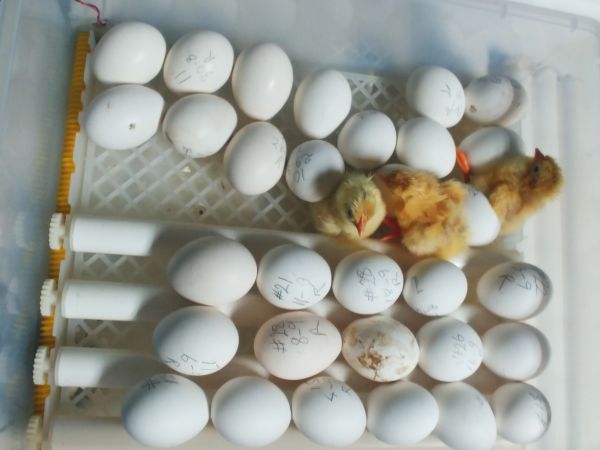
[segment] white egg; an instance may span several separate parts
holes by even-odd
[[[357,113],[349,118],[340,131],[337,142],[338,148],[344,159],[351,166],[358,169],[373,169],[380,166],[388,161],[394,152],[397,137],[395,126],[391,119],[381,111],[367,110]]]
[[[85,109],[83,120],[84,128],[88,138],[95,144],[109,150],[124,150],[136,147],[143,144],[153,137],[158,129],[164,105],[164,100],[158,92],[144,86],[132,85],[122,85],[105,90],[95,97]]]
[[[337,149],[331,144],[325,141],[313,140],[301,144],[293,150],[289,158],[285,174],[287,185],[294,194],[301,199],[308,202],[316,202],[324,199],[340,184],[345,168],[343,158]]]
[[[411,331],[401,323],[389,317],[383,316],[374,316],[356,320],[347,326],[343,333],[343,340],[342,353],[347,363],[363,377],[380,382],[386,382],[398,380],[410,374],[417,365],[419,358],[419,347],[415,338]]]
[[[525,381],[542,373],[548,364],[550,356],[550,346],[545,336],[537,329],[527,324],[515,322],[501,323],[487,331],[482,338],[484,350],[484,363],[487,368],[497,375],[510,380]]]
[[[553,290],[551,281],[547,274],[536,266],[522,262],[508,262],[492,267],[480,279],[477,285],[477,293],[480,303],[491,312],[506,319],[523,320],[535,316],[545,308],[551,299]]]
[[[540,439],[547,432],[551,419],[551,410],[550,405],[543,393],[533,386],[523,383],[509,383],[502,386],[495,391],[491,400],[491,405],[497,421],[499,435],[511,442],[519,444],[530,444]]]
[[[438,123],[428,118],[415,118],[406,122],[400,127],[397,138],[396,153],[400,161],[414,168],[431,172],[439,178],[448,175],[454,167],[456,159],[456,148],[452,137],[446,129]]]
[[[378,386],[370,392],[367,403],[368,419],[367,428],[378,439],[390,445],[415,445],[428,436],[437,425],[439,416],[439,408],[434,398],[426,389],[412,382],[401,381],[391,384]]]
[[[523,115],[527,101],[527,97],[525,91],[519,83],[509,77],[501,76],[488,75],[483,77],[475,79],[465,88],[466,106],[465,114],[472,120],[477,123],[483,125],[497,124],[501,125],[508,126],[519,120]]]
[[[416,336],[421,350],[419,364],[420,368],[431,377],[439,381],[450,382],[462,380],[473,374],[480,367],[483,357],[483,346],[479,335],[466,323],[451,317],[444,317],[429,322],[422,326]]]
[[[485,169],[505,156],[514,153],[525,153],[525,145],[522,139],[517,134],[510,130],[499,127],[486,127],[478,130],[468,136],[460,143],[459,147],[467,156],[471,169],[477,171],[477,169]]]
[[[446,128],[456,125],[464,115],[465,109],[465,95],[464,90],[456,75],[443,67],[435,66],[421,66],[411,73],[406,84],[406,99],[410,106],[421,115],[432,119]]]
[[[322,300],[330,290],[332,281],[331,271],[327,262],[315,251],[298,245],[290,244],[285,244],[272,249],[264,255],[259,264],[257,279],[257,287],[264,298],[274,305],[284,309],[294,310],[306,308]]]
[[[153,334],[154,349],[164,363],[172,369],[186,375],[198,376],[211,374],[221,369],[231,361],[235,355],[239,342],[239,337],[236,327],[230,318],[214,308],[202,306],[189,306],[177,310],[169,314],[158,323]]]
[[[228,381],[217,390],[212,400],[211,407],[211,416],[212,422],[219,433],[230,442],[238,446],[255,447],[265,446],[275,441],[283,435],[288,428],[291,420],[290,406],[286,395],[274,384],[262,378],[250,376],[243,376]]]
[[[495,417],[490,406],[482,394],[470,385],[462,382],[451,383],[438,385],[432,389],[432,393],[439,406],[439,421],[435,429],[434,433],[440,440],[453,449],[476,450],[485,450],[490,449],[494,446],[497,434]]]
[[[192,92],[213,93],[222,87],[227,81],[232,71],[234,56],[234,51],[229,41],[221,34],[211,31],[193,31],[179,38],[171,48],[168,53],[164,64],[163,75],[166,86],[175,93],[188,93]]]
[[[245,50],[239,55],[235,63],[232,76],[232,85],[234,97],[241,110],[250,117],[257,120],[269,120],[284,106],[290,94],[293,82],[293,72],[291,63],[285,52],[279,47],[272,43],[264,43]]]
[[[248,292],[255,282],[257,273],[257,265],[251,253],[239,242],[217,236],[208,236],[190,242],[177,251],[169,263],[167,271],[167,276],[173,288],[182,296],[197,303],[208,305],[217,305],[232,302],[241,298]]]
[[[271,374],[283,379],[296,380],[307,378],[315,375],[330,366],[340,353],[342,340],[339,332],[331,322],[324,318],[308,312],[295,311],[281,314],[273,317],[262,325],[255,336],[254,345],[254,350],[256,358]]]
[[[465,200],[464,211],[469,230],[468,239],[469,246],[482,246],[490,244],[496,239],[500,232],[501,224],[499,219],[488,200],[487,197],[471,185],[465,185],[468,193]]]
[[[448,261],[436,258],[429,258],[418,262],[412,266],[407,273],[407,281],[404,287],[403,296],[409,306],[418,313],[429,316],[439,316],[448,314],[456,310],[463,302],[466,296],[468,287],[466,276],[460,268]]]
[[[399,297],[402,291],[403,283],[403,274],[401,268],[393,259],[386,255],[371,251],[360,251],[348,255],[339,262],[334,272],[333,291],[336,298],[346,309],[359,314],[374,314],[389,308]]]
[[[302,80],[296,92],[294,100],[294,119],[301,132],[310,138],[317,139],[322,139],[328,136],[339,126],[349,113],[352,102],[352,95],[350,85],[342,73],[334,70],[323,70],[312,74]]]
[[[96,79],[103,83],[110,84],[144,84],[152,80],[161,71],[166,51],[166,43],[161,33],[151,25],[140,22],[123,22],[112,27],[106,32],[92,52],[91,61],[92,71]]]
[[[286,149],[286,142],[278,128],[267,122],[254,122],[245,126],[236,133],[227,146],[224,157],[224,168],[227,179],[236,190],[245,195],[256,195],[266,192],[278,183],[282,176],[285,165]]]
[[[217,96],[206,94],[195,94],[183,97],[174,103],[168,110],[165,116],[162,127],[165,136],[179,153],[192,158],[200,158],[209,156],[219,151],[225,144],[235,129],[237,122],[237,115],[233,107],[225,100]]]
[[[362,402],[356,393],[346,384],[331,377],[318,377],[309,380],[299,385],[294,392],[292,399],[292,415],[295,426],[308,438],[319,445],[339,447],[351,445],[361,437],[365,429],[367,417]]]
[[[178,446],[188,441],[198,434],[207,424],[209,417],[208,401],[204,392],[197,384],[181,376],[173,374],[158,374],[145,379],[130,390],[124,400],[121,415],[123,425],[126,431],[137,441],[142,445],[150,447],[169,448]]]

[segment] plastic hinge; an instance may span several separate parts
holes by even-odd
[[[57,303],[58,299],[57,283],[55,279],[46,279],[42,285],[40,296],[40,312],[42,316],[52,316],[53,310]]]
[[[59,250],[63,247],[66,234],[66,218],[65,214],[61,213],[54,213],[51,218],[49,228],[49,245],[50,249],[55,250]]]
[[[33,380],[34,384],[39,385],[47,384],[48,380],[48,376],[50,368],[50,348],[46,346],[40,346],[37,350],[35,355],[33,367]]]

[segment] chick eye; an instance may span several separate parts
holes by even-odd
[[[349,207],[346,211],[346,216],[347,214],[348,219],[354,219],[354,213],[352,209],[350,208]]]

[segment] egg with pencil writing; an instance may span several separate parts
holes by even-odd
[[[446,128],[456,125],[464,115],[465,109],[465,94],[462,85],[456,76],[444,67],[436,66],[421,66],[411,73],[406,84],[406,98],[408,103],[416,112],[437,122]]]
[[[354,390],[343,382],[330,377],[318,377],[306,381],[298,386],[294,392],[292,399],[292,415],[294,423],[299,430],[312,441],[320,445],[340,447],[350,445],[359,439],[365,430],[366,422],[366,412],[361,400]]]
[[[335,270],[333,284],[333,291],[337,300],[347,309],[358,314],[374,314],[389,308],[399,297],[402,291],[403,283],[403,277],[402,270],[394,260],[386,255],[370,251],[360,251],[347,256],[339,262]]]
[[[237,329],[231,319],[216,309],[204,306],[189,306],[177,310],[164,317],[157,325],[153,335],[153,343],[156,352],[164,363],[175,371],[188,375],[198,376],[211,374],[221,369],[232,360],[238,348],[239,340]]]
[[[286,154],[286,142],[281,132],[273,124],[266,122],[254,122],[245,126],[235,134],[226,148],[223,163],[226,176],[231,185],[239,192],[245,195],[257,195],[267,191],[277,184],[283,173]]]
[[[336,188],[341,181],[345,170],[344,160],[338,150],[330,143],[320,140],[313,140],[301,144],[293,150],[289,158],[285,175],[287,185],[294,194],[301,199],[308,202],[316,202],[324,199]]]
[[[156,374],[142,381],[129,391],[123,402],[121,417],[123,425],[128,434],[142,445],[150,447],[169,448],[178,446],[188,441],[198,434],[207,424],[209,417],[209,411],[207,398],[203,390],[195,383],[181,376],[173,374]]]
[[[322,300],[329,291],[331,286],[331,271],[326,261],[315,251],[298,245],[286,244],[272,249],[264,255],[259,264],[257,280],[257,286],[263,297],[272,304],[284,309],[302,309],[310,306]]]
[[[508,262],[493,267],[482,276],[477,285],[477,295],[482,305],[493,313],[501,317],[514,320],[523,320],[536,315],[546,307],[552,295],[552,282],[546,273],[534,265],[522,262]]]
[[[178,39],[168,52],[164,65],[163,74],[165,83],[170,90],[176,93],[185,93],[194,92],[213,93],[222,87],[229,78],[233,66],[234,52],[230,42],[222,35],[212,31],[203,30],[188,33]]]
[[[340,352],[342,340],[339,332],[331,322],[324,318],[308,312],[295,311],[281,314],[271,318],[260,327],[255,337],[254,344],[254,352],[258,361],[273,375],[282,379],[295,380],[306,378],[315,375],[328,367],[336,359]]]
[[[420,368],[431,377],[440,381],[449,382],[462,380],[473,374],[479,367],[483,359],[483,344],[478,334],[466,323],[452,317],[443,317],[427,323],[418,331],[417,338],[421,352],[419,363]]]
[[[407,281],[403,291],[403,295],[408,305],[418,313],[428,316],[437,316],[449,314],[457,309],[465,299],[468,287],[466,276],[460,268],[448,261],[436,258],[428,258],[414,264],[407,273]]]
[[[206,94],[196,94],[183,97],[174,103],[168,110],[163,121],[162,129],[168,141],[170,141],[178,152],[188,157],[195,158],[207,157],[219,151],[225,144],[230,137],[237,124],[237,116],[233,107],[225,100],[217,96]]]

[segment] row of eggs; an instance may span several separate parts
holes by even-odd
[[[468,287],[466,276],[460,268],[445,260],[432,258],[419,261],[408,270],[405,284],[402,270],[392,257],[368,250],[357,251],[346,256],[337,265],[333,274],[327,261],[314,250],[294,244],[285,244],[270,249],[261,259],[258,265],[250,251],[242,244],[236,241],[216,236],[207,236],[188,243],[175,253],[168,265],[167,276],[175,291],[189,300],[206,305],[218,305],[238,300],[250,291],[255,282],[262,297],[279,308],[291,310],[305,309],[324,299],[331,290],[340,304],[350,311],[359,314],[375,314],[386,310],[398,300],[401,294],[412,309],[425,316],[438,316],[450,314],[458,308],[466,298]],[[521,320],[534,316],[546,306],[552,294],[551,280],[539,267],[521,262],[507,262],[489,269],[477,282],[477,295],[482,305],[494,314],[506,319]]]
[[[474,374],[483,362],[490,371],[503,378],[519,381],[531,379],[543,371],[548,363],[550,350],[546,337],[536,328],[520,322],[507,322],[492,327],[480,338],[476,331],[466,323],[453,317],[438,318],[423,325],[415,336],[406,326],[391,317],[375,316],[355,320],[348,325],[341,334],[333,324],[325,318],[309,312],[295,311],[277,315],[266,321],[258,330],[254,338],[254,353],[258,362],[271,374],[281,379],[292,380],[306,379],[326,369],[342,354],[346,362],[361,376],[375,382],[388,382],[405,378],[419,365],[422,371],[435,380],[447,382],[461,381]],[[161,360],[174,371],[191,376],[205,376],[219,371],[232,361],[237,352],[239,344],[238,330],[231,319],[216,309],[203,306],[191,306],[179,309],[162,319],[155,328],[153,336],[154,348]]]
[[[331,134],[348,115],[351,105],[351,89],[344,75],[334,70],[321,70],[307,77],[300,83],[294,99],[294,116],[298,127],[307,137],[315,139],[296,148],[290,156],[285,178],[293,192],[304,201],[320,201],[335,188],[344,171],[344,161],[355,168],[370,170],[385,163],[396,149],[399,159],[411,167],[432,172],[439,177],[447,176],[455,166],[455,145],[446,127],[453,125],[465,114],[486,115],[478,121],[483,124],[504,123],[489,120],[490,112],[499,108],[515,82],[501,77],[484,77],[473,81],[465,91],[455,75],[442,67],[426,66],[413,71],[407,82],[406,97],[413,109],[422,115],[403,124],[398,133],[391,119],[379,111],[362,111],[351,117],[340,130],[336,148],[322,139]],[[206,157],[219,151],[229,140],[237,125],[237,113],[226,100],[211,94],[224,84],[233,69],[232,84],[235,100],[242,111],[254,120],[267,121],[282,108],[291,92],[294,77],[291,64],[285,52],[274,44],[267,43],[243,50],[233,67],[233,49],[225,37],[211,31],[197,31],[184,36],[175,43],[167,55],[164,68],[165,83],[176,93],[196,93],[180,99],[169,108],[162,125],[163,132],[176,150],[192,158]],[[84,119],[86,132],[92,141],[106,149],[126,149],[142,144],[154,135],[160,123],[164,102],[159,93],[147,87],[128,84],[103,91],[86,109]],[[227,146],[224,159],[226,175],[234,188],[245,195],[257,195],[271,189],[283,175],[286,153],[285,139],[277,128],[266,122],[256,122],[244,127],[236,133]],[[143,83],[154,77],[162,66],[165,44],[158,46],[160,32],[147,24],[124,23],[113,27],[102,39],[92,54],[92,69],[99,80],[108,83]],[[146,41],[131,41],[141,30],[149,35]],[[156,47],[162,49],[162,57],[150,58]],[[149,72],[143,61],[151,58],[154,71]],[[505,144],[500,136],[493,138],[496,148]],[[490,153],[488,146],[481,144],[484,154]],[[133,76],[131,71],[145,74]]]
[[[210,404],[202,388],[190,380],[175,374],[160,374],[150,377],[131,389],[123,403],[122,420],[126,431],[143,445],[166,448],[178,446],[195,437],[207,424],[210,418],[217,431],[226,439],[237,446],[260,447],[274,442],[286,432],[291,421],[309,439],[319,445],[340,447],[350,445],[358,440],[367,428],[380,441],[393,445],[415,445],[432,433],[451,448],[475,448],[481,450],[493,448],[498,433],[512,443],[525,444],[538,440],[548,428],[551,416],[550,406],[543,393],[531,385],[523,383],[508,383],[497,389],[489,401],[471,385],[460,382],[438,385],[429,391],[415,383],[405,381],[379,386],[368,394],[365,407],[362,400],[350,386],[332,377],[322,376],[308,380],[297,387],[291,398],[291,405],[285,393],[269,380],[252,376],[244,376],[229,380],[216,391]]]

